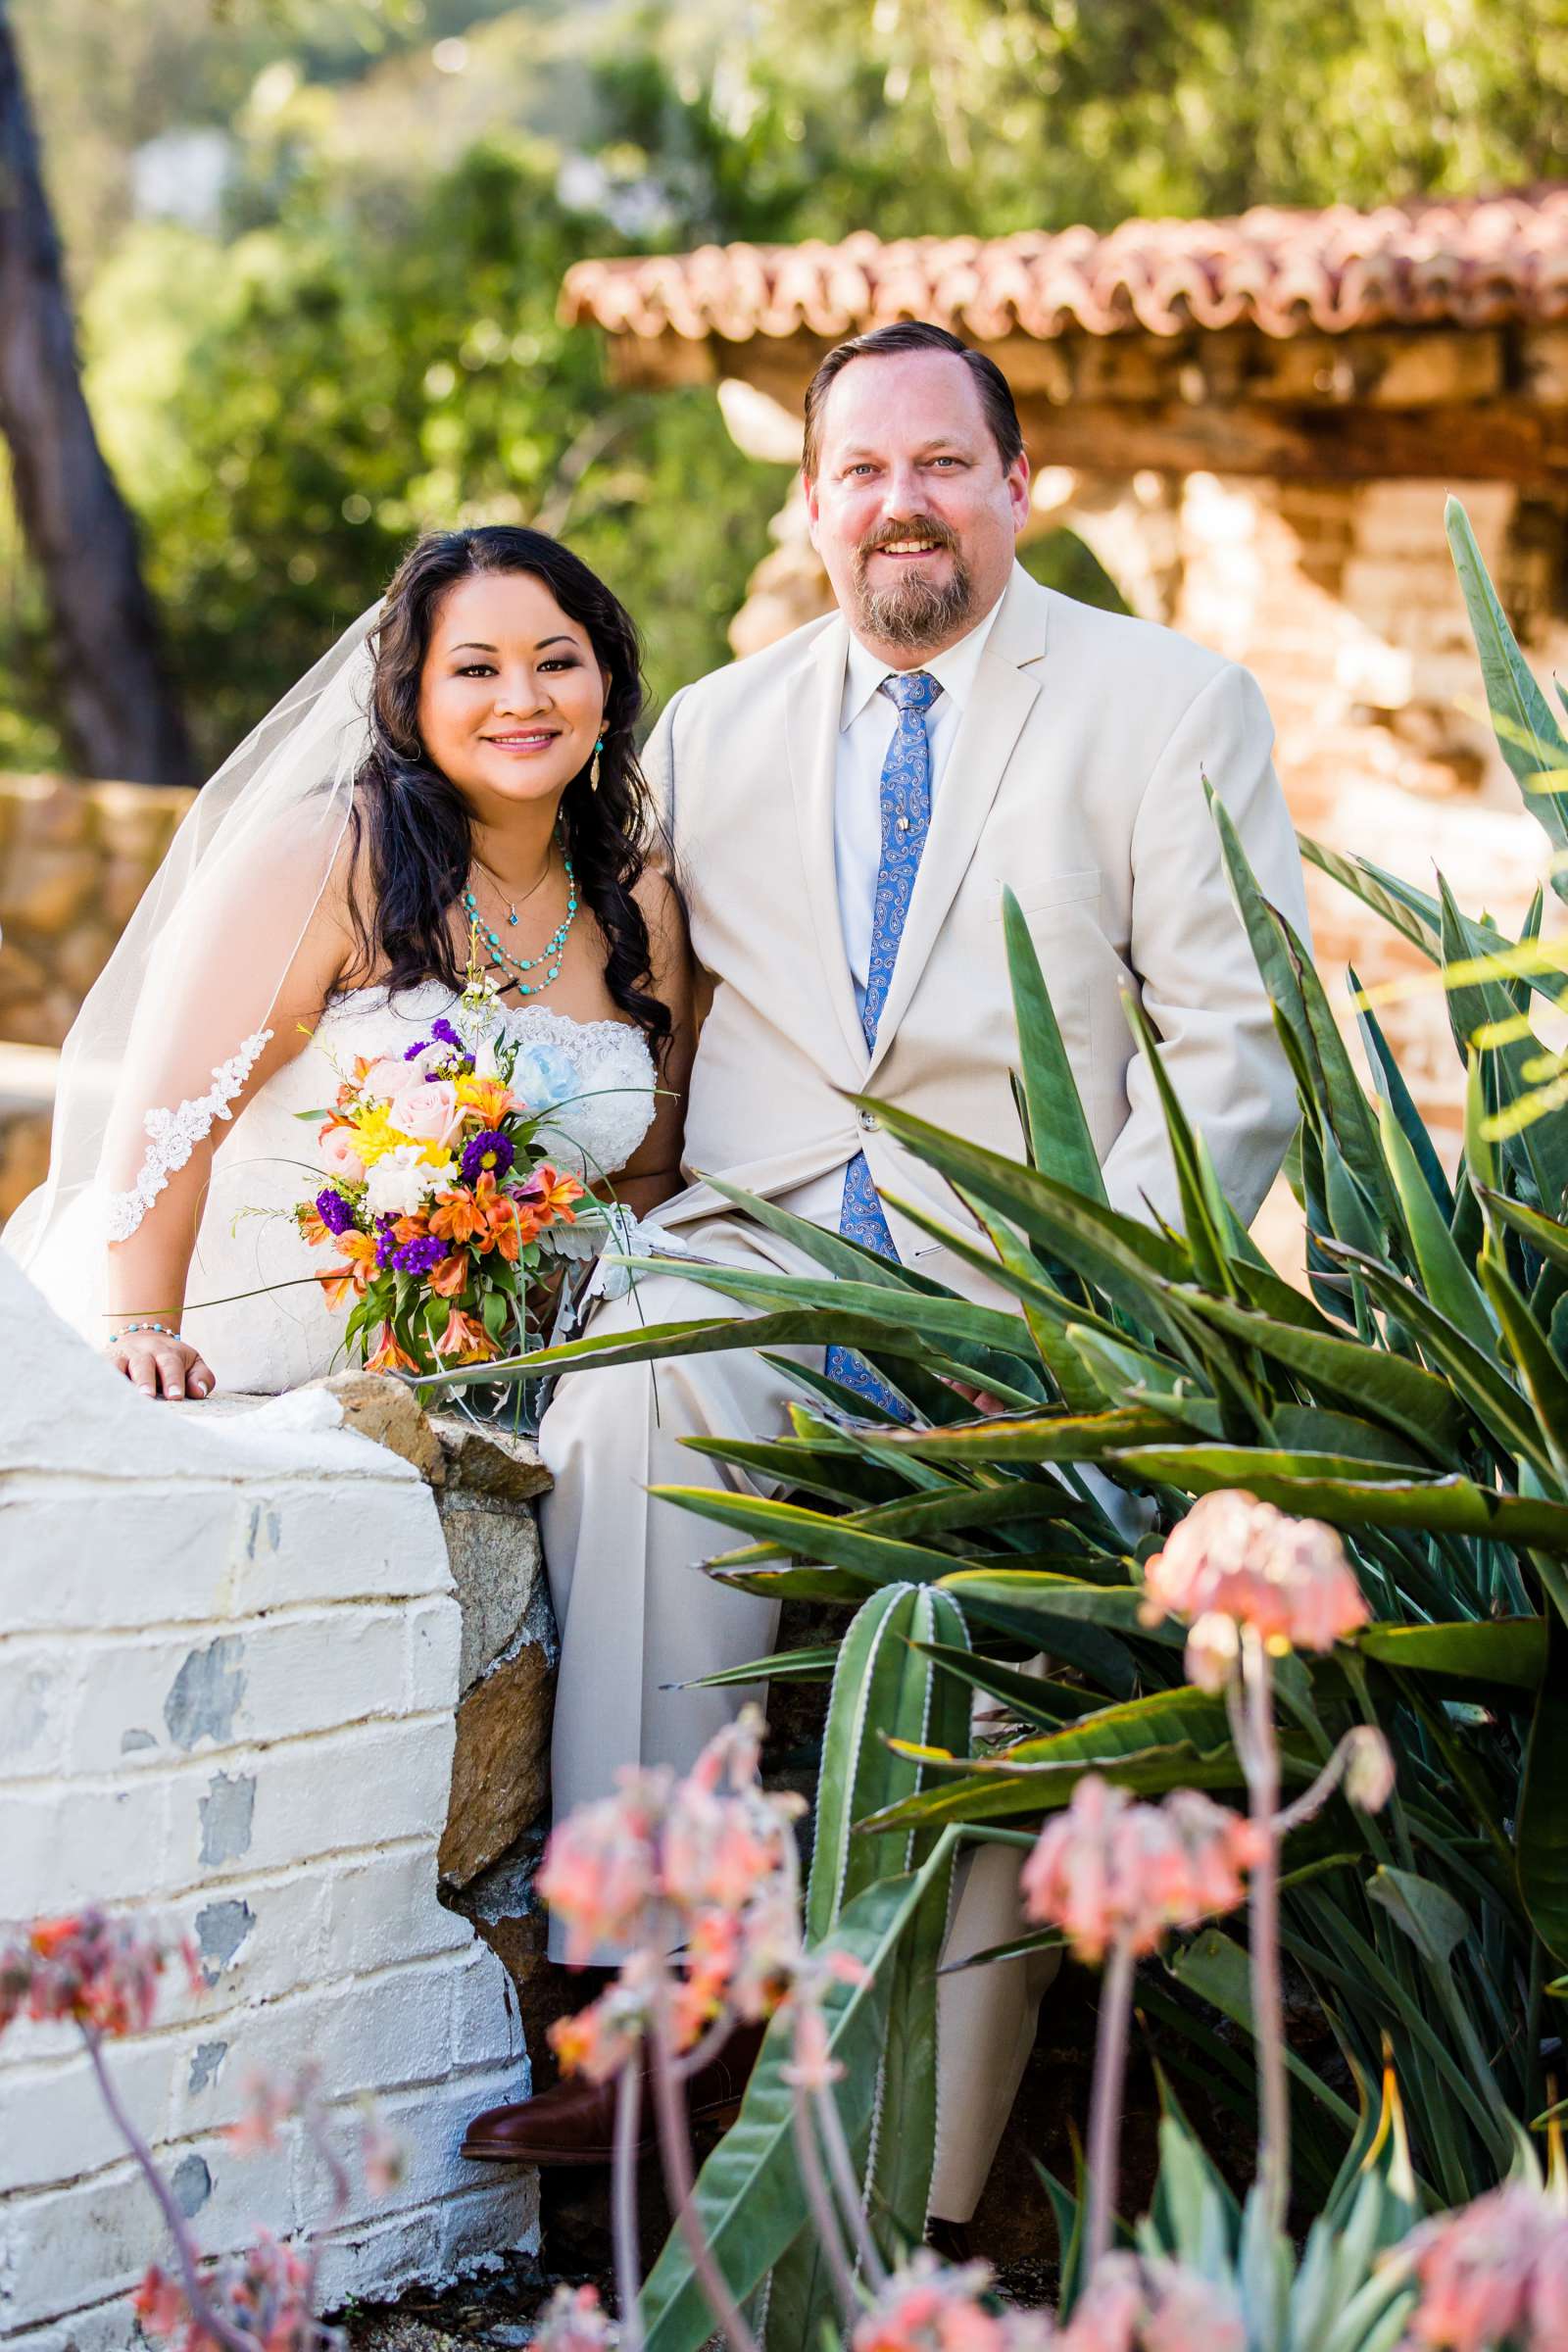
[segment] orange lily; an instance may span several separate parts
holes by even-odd
[[[517,1100],[503,1081],[469,1076],[458,1080],[456,1086],[457,1099],[466,1116],[476,1116],[480,1129],[497,1129],[511,1110],[519,1107]]]
[[[426,1278],[431,1292],[436,1296],[451,1298],[461,1294],[467,1279],[469,1261],[466,1251],[455,1251],[439,1261]]]
[[[428,1231],[435,1236],[459,1244],[467,1243],[481,1232],[487,1220],[487,1212],[474,1194],[463,1187],[441,1194],[437,1206],[428,1216]],[[493,1180],[486,1176],[480,1179],[481,1186],[488,1182],[493,1192]]]
[[[318,1276],[329,1306],[336,1307],[352,1293],[358,1295],[363,1293],[375,1269],[376,1242],[372,1236],[351,1230],[336,1238],[347,1262]]]
[[[530,1199],[500,1193],[492,1173],[484,1171],[474,1186],[475,1198],[485,1214],[485,1229],[478,1242],[481,1250],[496,1249],[508,1263],[516,1263],[523,1246],[533,1240],[543,1221],[536,1203]]]
[[[366,1369],[370,1372],[416,1371],[418,1368],[414,1358],[405,1351],[397,1341],[390,1324],[386,1323],[382,1325],[381,1342],[375,1353],[367,1360]]]
[[[459,1364],[487,1361],[495,1355],[497,1350],[483,1325],[455,1306],[450,1309],[448,1324],[434,1343],[436,1352],[445,1357],[454,1357]]]
[[[574,1222],[574,1209],[572,1204],[584,1197],[586,1187],[574,1177],[563,1173],[547,1163],[535,1170],[531,1185],[539,1188],[535,1203],[542,1224],[559,1219],[566,1223]]]
[[[315,1204],[311,1201],[300,1205],[296,1212],[296,1218],[302,1238],[312,1247],[319,1247],[337,1239],[326,1226]]]

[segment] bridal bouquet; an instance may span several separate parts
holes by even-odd
[[[603,1224],[603,1209],[579,1182],[551,1165],[535,1137],[561,1091],[537,1065],[550,1049],[529,1048],[494,1033],[470,1043],[447,1018],[437,1018],[428,1034],[398,1056],[354,1059],[330,1111],[300,1114],[320,1121],[318,1141],[326,1181],[293,1212],[305,1240],[338,1259],[318,1277],[332,1307],[348,1306],[344,1346],[370,1370],[430,1374],[517,1352],[528,1345],[527,1293],[557,1259],[580,1258],[597,1246],[582,1229]]]

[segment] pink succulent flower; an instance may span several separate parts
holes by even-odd
[[[922,2250],[890,2278],[856,2327],[851,2341],[852,2352],[1043,2352],[1055,2341],[1050,2319],[1043,2313],[987,2310],[982,2300],[990,2284],[990,2268],[983,2262],[948,2269],[929,2250]]]
[[[844,2076],[845,2067],[831,2056],[829,2027],[822,2011],[813,2001],[802,2000],[796,2003],[792,2060],[780,2069],[783,2082],[809,2093],[828,2091]]]
[[[112,1919],[96,1905],[76,1914],[32,1924],[19,1941],[0,1951],[0,2033],[21,2014],[40,2022],[73,2022],[85,2029],[116,2037],[144,2030],[153,2018],[159,1979],[167,1964],[171,1948],[136,1921]],[[176,1946],[194,1989],[205,1990],[192,1945],[185,1941]]]
[[[1135,1802],[1127,1792],[1091,1774],[1078,1784],[1069,1806],[1046,1827],[1024,1865],[1020,1881],[1029,1919],[1061,1928],[1077,1956],[1097,1963],[1113,1943],[1126,1943],[1137,1955],[1153,1951],[1171,1927],[1189,1927],[1238,1904],[1246,1891],[1242,1874],[1257,1858],[1258,1835],[1250,1823],[1195,1790],[1177,1790],[1159,1806]]]
[[[232,2328],[254,2340],[258,2352],[313,2352],[322,2335],[311,2309],[311,2267],[306,2257],[264,2230],[245,2255],[203,2271],[203,2285],[215,2312]],[[182,2287],[156,2267],[148,2272],[131,2301],[143,2331],[152,2341],[169,2344],[173,2352],[221,2352],[220,2339],[193,2314]]]
[[[1102,2259],[1055,2342],[1054,2352],[1246,2352],[1246,2328],[1234,2290],[1228,2282],[1209,2278],[1174,2262],[1117,2251]]]
[[[540,1892],[567,1929],[567,1960],[573,1965],[585,1965],[602,1943],[639,1941],[660,1892],[657,1835],[668,1798],[672,1776],[666,1767],[650,1772],[630,1766],[618,1773],[616,1795],[577,1809],[549,1838],[538,1879]]]
[[[602,2310],[597,2289],[588,2283],[575,2288],[563,2284],[558,2286],[540,2316],[540,2328],[533,2338],[534,2352],[613,2352],[620,2338],[609,2315]]]
[[[1568,2212],[1531,2184],[1510,2181],[1465,2207],[1420,2226],[1405,2242],[1403,2252],[1412,2262],[1420,2295],[1406,2342],[1424,2352],[1489,2352],[1505,2341],[1518,2344],[1521,2352],[1557,2352],[1568,2337]]]
[[[224,2131],[223,2137],[234,2153],[245,2157],[276,2148],[281,2128],[314,2096],[319,2070],[307,2066],[293,2082],[285,2082],[255,2069],[247,2075],[241,2087],[242,2111],[238,2119]]]
[[[1322,1523],[1292,1518],[1242,1490],[1217,1492],[1200,1498],[1145,1569],[1144,1623],[1153,1624],[1172,1614],[1191,1626],[1187,1662],[1192,1679],[1208,1689],[1221,1688],[1238,1654],[1240,1629],[1250,1629],[1275,1655],[1298,1647],[1323,1652],[1366,1623],[1370,1613],[1336,1532]]]

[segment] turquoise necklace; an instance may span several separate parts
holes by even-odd
[[[501,987],[514,987],[521,998],[545,992],[560,975],[563,950],[579,906],[575,874],[569,854],[563,845],[562,853],[568,890],[568,903],[565,916],[537,957],[515,958],[503,947],[497,931],[483,924],[472,889],[466,889],[462,902],[468,918],[488,947],[490,967],[504,969],[512,976],[501,983]],[[542,967],[548,967],[542,980],[530,982],[521,977]],[[514,906],[509,920],[514,925],[516,918]]]

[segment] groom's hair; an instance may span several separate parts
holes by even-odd
[[[1011,391],[1000,368],[986,355],[964,344],[958,337],[934,322],[900,319],[838,344],[822,359],[806,393],[803,470],[808,479],[814,479],[820,457],[820,416],[833,381],[854,360],[920,351],[938,351],[959,356],[972,373],[1004,471],[1012,466],[1023,451],[1023,438]]]

